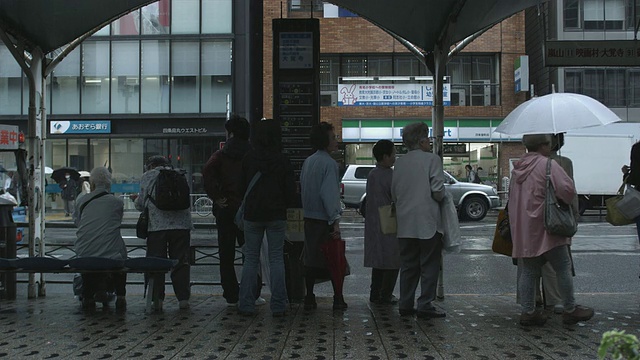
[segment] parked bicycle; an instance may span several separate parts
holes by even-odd
[[[205,217],[211,214],[212,214],[213,205],[213,201],[209,198],[205,196],[198,198],[194,203],[194,208],[196,213],[200,216]]]

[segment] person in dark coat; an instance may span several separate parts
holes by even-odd
[[[640,190],[640,142],[637,142],[632,146],[630,156],[630,166],[625,165],[621,168],[624,175],[623,178],[626,183],[633,186],[636,189]],[[636,224],[638,237],[640,242],[640,216],[634,220],[636,220]]]
[[[364,248],[364,266],[372,268],[369,302],[380,304],[395,304],[398,300],[393,295],[399,271],[401,265],[398,240],[395,234],[386,235],[382,233],[378,208],[392,203],[391,192],[391,186],[396,153],[394,143],[388,140],[380,140],[373,146],[373,154],[377,162],[375,168],[371,170],[367,178],[366,191],[367,200],[366,205]]]
[[[69,173],[65,173],[65,178],[59,185],[62,190],[61,194],[64,204],[65,216],[69,217],[73,214],[75,207],[75,201],[77,194],[77,182],[71,177]]]
[[[287,209],[295,205],[296,188],[293,169],[289,159],[281,151],[281,128],[277,121],[270,119],[254,122],[251,141],[253,148],[244,158],[242,164],[242,189],[247,191],[244,214],[244,229],[245,243],[243,247],[244,260],[238,308],[241,314],[253,314],[258,290],[256,280],[260,265],[259,260],[260,252],[265,232],[267,236],[271,294],[270,308],[274,317],[284,316],[287,304],[287,295],[285,282],[284,251],[283,251],[287,225]],[[252,188],[248,189],[251,182],[260,173]]]
[[[229,306],[237,305],[239,298],[239,286],[234,264],[236,256],[236,243],[240,246],[244,245],[244,236],[242,231],[235,225],[234,218],[242,202],[244,194],[242,187],[242,160],[251,148],[249,143],[250,125],[246,119],[234,116],[224,124],[228,139],[222,149],[217,151],[210,157],[202,171],[205,190],[207,194],[214,202],[213,212],[217,224],[221,280],[223,291],[223,296]]]

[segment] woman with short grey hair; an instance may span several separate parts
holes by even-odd
[[[429,139],[429,129],[427,125],[422,122],[410,124],[404,127],[402,135],[404,145],[406,146],[409,151],[420,149],[420,143],[425,140],[428,141]]]
[[[403,130],[403,141],[409,152],[396,161],[392,180],[391,195],[396,207],[397,225],[397,235],[401,259],[399,312],[401,316],[417,316],[422,319],[439,318],[446,316],[444,312],[437,310],[432,303],[435,299],[438,275],[440,267],[443,229],[439,203],[444,199],[444,173],[441,159],[430,151],[429,128],[425,123],[420,122],[407,125]],[[416,308],[414,308],[416,288],[420,282],[421,291]]]
[[[98,257],[124,261],[127,256],[126,247],[120,231],[123,215],[124,201],[110,193],[111,181],[111,175],[108,169],[104,167],[97,167],[92,170],[90,174],[91,192],[83,196],[77,201],[74,216],[75,224],[78,228],[76,234],[77,238],[74,245],[77,257]],[[101,302],[106,307],[112,299],[108,294],[114,290],[117,297],[116,310],[124,310],[126,306],[126,273],[115,272],[110,274],[98,273],[82,273],[83,285],[83,308],[89,310],[94,309],[96,302]]]
[[[90,183],[92,191],[98,188],[103,188],[107,191],[110,191],[111,187],[111,174],[106,167],[96,167],[91,171],[90,176]]]

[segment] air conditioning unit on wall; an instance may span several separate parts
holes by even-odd
[[[451,89],[450,97],[451,101],[450,99],[451,106],[466,106],[466,89],[461,88],[463,89]]]
[[[471,106],[491,106],[491,84],[490,80],[471,80]]]
[[[320,104],[322,106],[337,106],[338,95],[337,91],[321,91],[321,95]]]

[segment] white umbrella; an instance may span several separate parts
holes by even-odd
[[[79,171],[80,177],[90,177],[90,172],[86,171]]]
[[[49,167],[45,166],[45,174],[49,175],[53,173],[53,169]]]
[[[554,93],[539,97],[535,97],[521,104],[508,115],[496,129],[495,132],[510,135],[537,134],[550,133],[554,134],[561,133],[571,130],[609,124],[621,120],[618,116],[600,102],[588,96],[571,93]]]

